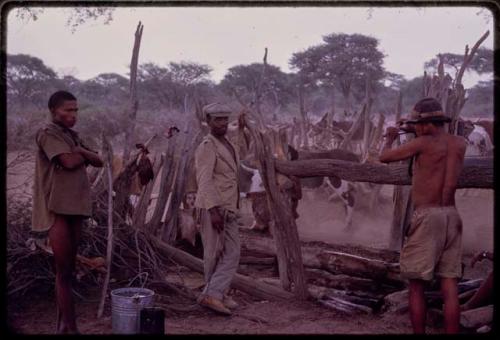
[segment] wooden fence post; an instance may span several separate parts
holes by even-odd
[[[307,287],[303,265],[299,236],[295,220],[292,215],[291,199],[285,193],[281,191],[277,184],[277,175],[274,165],[273,152],[269,148],[272,144],[270,139],[261,132],[257,132],[250,124],[249,128],[254,138],[256,156],[260,163],[260,169],[267,196],[268,205],[274,218],[274,222],[271,227],[273,236],[276,244],[279,274],[282,286],[285,290],[292,291],[297,298],[302,300],[307,298],[308,294]],[[281,148],[277,155],[285,155],[283,145],[274,145]],[[281,139],[275,137],[275,141]]]
[[[126,164],[130,156],[133,140],[133,136],[135,125],[136,116],[138,107],[137,92],[137,77],[138,59],[141,40],[144,26],[139,22],[136,29],[134,43],[133,51],[131,60],[130,71],[130,81],[129,90],[130,94],[129,101],[130,99],[129,116],[129,121],[125,133],[125,142],[123,154],[123,160],[124,164]]]

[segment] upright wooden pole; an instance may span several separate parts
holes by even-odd
[[[404,239],[404,233],[408,224],[409,226],[411,215],[413,210],[411,196],[411,186],[394,186],[393,199],[393,217],[391,223],[391,229],[389,243],[389,248],[395,250],[400,250]],[[396,107],[396,123],[401,119],[402,111],[402,94],[400,90]],[[399,137],[395,142],[398,147],[401,143]],[[408,164],[408,161],[402,161],[398,164]]]
[[[139,22],[136,29],[130,69],[129,99],[130,100],[129,115],[129,121],[125,133],[125,142],[123,154],[123,160],[124,164],[126,164],[130,156],[133,140],[133,136],[138,106],[137,93],[137,77],[138,59],[141,40],[144,26]]]
[[[275,145],[275,148],[281,148],[281,150],[270,150],[270,145],[273,145],[272,140],[261,132],[256,131],[254,126],[247,124],[253,136],[255,143],[255,152],[260,164],[260,169],[264,186],[266,190],[268,205],[273,216],[274,220],[271,226],[273,235],[276,245],[279,273],[282,286],[285,290],[292,291],[298,299],[303,300],[307,298],[308,294],[297,227],[292,214],[292,210],[291,199],[278,185],[276,170],[274,164],[273,151],[282,156],[286,154],[284,150],[284,145]],[[274,138],[275,141],[281,138]]]
[[[106,263],[106,273],[104,282],[101,293],[101,297],[97,314],[97,318],[101,318],[103,314],[104,308],[105,299],[107,294],[110,278],[111,266],[112,262],[113,246],[113,193],[112,164],[112,150],[111,145],[103,133],[102,134],[103,149],[106,151],[106,164],[108,188],[108,231],[107,240]]]

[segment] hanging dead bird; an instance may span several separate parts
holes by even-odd
[[[150,151],[141,143],[139,143],[135,146],[142,151],[139,161],[137,170],[140,182],[142,186],[144,186],[154,179],[154,174],[151,162],[147,155]]]

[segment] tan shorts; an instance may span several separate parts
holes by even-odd
[[[449,206],[445,207],[431,207],[419,209],[414,212],[411,220],[411,224],[400,255],[400,269],[402,278],[411,279],[432,280],[434,276],[444,278],[460,278],[462,275],[462,268],[461,264],[462,256],[462,221],[455,207]]]

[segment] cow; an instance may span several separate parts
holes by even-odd
[[[493,127],[491,121],[481,120],[474,122],[467,120],[459,119],[457,133],[467,139],[467,147],[465,157],[492,156],[493,154]]]
[[[340,198],[346,214],[345,217],[345,221],[344,230],[349,230],[352,226],[352,220],[355,201],[355,186],[350,182],[341,179],[335,176],[328,177],[321,177],[305,178],[301,179],[302,186],[309,188],[317,188],[323,186],[328,187],[332,192],[329,198],[329,201],[336,197]],[[298,151],[298,159],[301,160],[328,159],[335,159],[345,161],[360,162],[359,156],[349,151],[340,149],[335,149],[331,150],[318,152]]]
[[[295,219],[299,217],[297,210],[298,202],[302,197],[302,187],[311,188],[317,188],[322,186],[326,186],[333,192],[329,199],[332,200],[336,195],[340,199],[346,212],[345,227],[347,231],[352,225],[353,210],[355,201],[354,196],[354,185],[335,176],[330,177],[292,178],[293,187],[289,189],[292,200],[292,212]],[[240,163],[243,172],[250,175],[250,179],[246,181],[246,184],[241,186],[246,193],[246,195],[252,202],[252,209],[254,216],[254,220],[251,229],[267,232],[272,219],[267,205],[266,194],[258,168],[252,154]],[[298,151],[288,144],[289,158],[293,160],[336,159],[347,161],[360,162],[359,157],[353,153],[349,151],[337,149],[319,152]]]
[[[343,120],[338,121],[332,120],[330,124],[328,122],[328,113],[325,114],[318,123],[311,125],[309,130],[307,133],[307,137],[309,140],[309,145],[313,145],[322,150],[329,150],[338,148],[340,144],[344,139],[354,123],[353,121]],[[361,148],[361,142],[363,141],[365,125],[361,123],[358,128],[354,132],[351,138],[351,141],[353,145],[353,149]],[[373,121],[369,120],[369,130],[371,131],[374,127]]]
[[[271,222],[271,218],[267,203],[266,194],[262,179],[259,171],[257,168],[253,168],[248,165],[245,165],[245,159],[240,164],[240,170],[239,182],[241,183],[240,188],[241,192],[244,193],[246,198],[250,199],[252,206],[252,210],[254,217],[254,221],[250,228],[254,230],[265,231],[269,229],[269,223]]]

